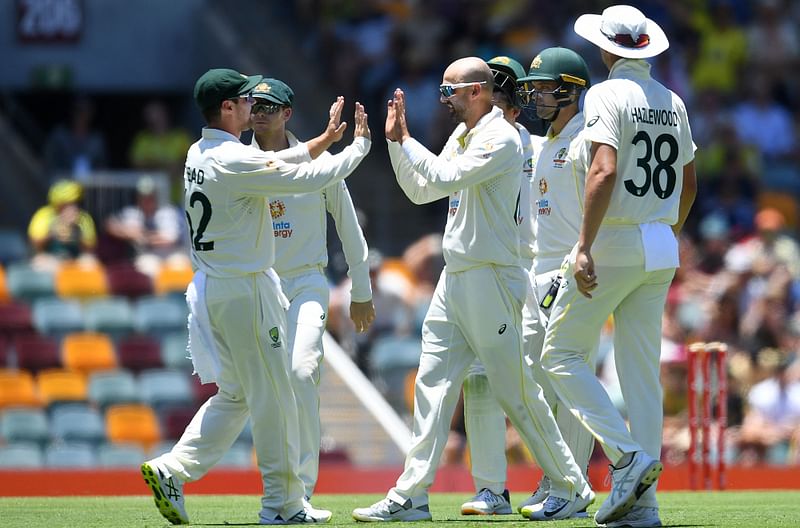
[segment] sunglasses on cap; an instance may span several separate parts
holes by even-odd
[[[282,105],[277,104],[273,103],[257,103],[252,106],[251,113],[253,114],[262,113],[269,114],[273,114],[278,112],[282,109]]]
[[[255,98],[251,94],[247,94],[236,97],[227,99],[238,104],[239,101],[243,100],[247,103],[252,104],[255,102]]]
[[[476,81],[472,82],[468,82],[456,83],[452,84],[448,83],[441,84],[439,88],[440,93],[443,97],[448,98],[452,97],[455,93],[456,89],[470,86],[475,85],[481,85],[486,84],[486,81]]]

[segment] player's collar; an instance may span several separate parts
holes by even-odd
[[[240,138],[223,130],[215,128],[204,127],[201,134],[203,139],[211,139],[218,140],[235,141],[239,142]]]
[[[609,73],[609,79],[637,77],[644,78],[650,78],[651,64],[644,60],[640,59],[629,59],[621,58],[614,63]]]

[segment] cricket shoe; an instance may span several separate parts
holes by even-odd
[[[518,513],[522,513],[523,508],[543,503],[548,497],[550,490],[550,479],[543,475],[540,480],[537,488],[532,495],[519,504],[517,508]]]
[[[634,506],[639,497],[651,486],[655,483],[663,470],[663,464],[658,460],[651,457],[643,451],[636,451],[629,464],[617,469],[613,465],[609,466],[611,474],[612,485],[609,495],[595,514],[595,522],[599,525],[606,525],[611,522],[619,520],[629,512]]]
[[[512,514],[513,512],[510,502],[510,497],[507,489],[500,494],[496,494],[487,488],[483,488],[469,501],[464,503],[461,507],[461,515],[503,515]]]
[[[606,528],[620,528],[624,527],[639,528],[654,528],[663,526],[659,516],[659,512],[658,508],[652,507],[634,506],[629,512],[619,519],[615,521],[609,522],[602,526]]]
[[[571,500],[561,498],[550,495],[545,501],[537,505],[524,507],[521,512],[522,516],[533,521],[547,521],[574,518],[585,518],[589,516],[586,512],[587,507],[593,503],[595,499],[595,492],[589,491],[584,497],[576,496]]]
[[[264,525],[283,525],[298,524],[325,523],[329,522],[332,516],[331,511],[318,509],[306,505],[304,500],[304,508],[292,516],[285,519],[278,515],[274,517],[265,517],[263,513],[260,515],[259,524]]]
[[[367,522],[408,521],[428,521],[432,520],[428,505],[426,504],[413,508],[411,499],[406,500],[404,504],[400,504],[391,500],[387,497],[369,507],[363,508],[357,508],[353,510],[352,516],[355,520]]]
[[[153,461],[142,463],[140,469],[145,482],[151,490],[154,496],[154,501],[162,516],[175,525],[184,524],[189,524],[189,519],[184,506],[183,481],[169,474],[168,470],[160,463]]]

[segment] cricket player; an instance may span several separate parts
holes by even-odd
[[[261,76],[245,76],[231,69],[212,69],[201,76],[195,84],[194,97],[208,125],[187,154],[184,179],[186,217],[190,230],[192,263],[196,274],[186,293],[190,308],[189,333],[193,364],[203,383],[214,381],[220,389],[201,407],[171,451],[141,465],[143,477],[153,492],[158,509],[172,524],[187,524],[189,520],[184,507],[183,482],[200,479],[226,452],[251,417],[256,456],[264,490],[259,518],[259,524],[292,524],[330,521],[331,513],[303,505],[304,487],[299,475],[299,438],[297,408],[291,382],[287,347],[286,301],[272,267],[275,258],[274,235],[268,200],[274,193],[315,192],[347,177],[370,150],[370,135],[363,106],[356,104],[354,142],[329,162],[292,164],[281,161],[274,154],[261,152],[240,142],[239,134],[250,127],[252,91],[262,80]]]
[[[316,192],[278,196],[270,201],[276,253],[273,267],[280,277],[282,289],[290,304],[287,314],[288,330],[287,342],[291,355],[291,378],[297,403],[300,429],[300,477],[303,481],[306,499],[310,501],[318,476],[320,439],[319,390],[320,366],[323,358],[322,337],[325,327],[329,298],[329,286],[324,270],[328,261],[327,244],[327,212],[333,217],[342,245],[352,281],[350,313],[358,332],[365,332],[375,317],[367,259],[368,248],[357,219],[356,212],[345,182],[341,181]],[[297,162],[316,160],[323,164],[335,164],[334,157],[325,151],[334,141],[340,140],[347,124],[339,122],[343,105],[341,97],[332,105],[327,129],[323,134],[307,143],[301,142],[285,127],[293,112],[294,93],[288,85],[278,79],[266,78],[252,90],[256,103],[252,106],[253,145],[261,150],[276,152],[280,156],[295,149]]]
[[[508,491],[505,487],[507,463],[505,451],[506,427],[505,414],[491,391],[483,365],[477,358],[471,366],[463,384],[464,404],[464,416],[471,463],[471,471],[477,492],[473,498],[461,505],[461,515],[513,514]],[[521,178],[516,221],[523,233],[521,265],[527,269],[531,267],[532,257],[526,259],[525,250],[532,247],[532,223],[530,217],[530,205],[532,170],[534,147],[531,136],[525,127],[516,122],[521,110],[516,92],[518,78],[525,77],[525,71],[521,64],[510,57],[498,56],[487,61],[494,80],[492,103],[503,111],[504,118],[518,130],[523,150],[523,161],[520,172]]]
[[[385,130],[397,182],[412,202],[422,204],[448,197],[449,205],[443,244],[445,264],[422,328],[422,352],[416,381],[413,436],[404,471],[385,499],[365,508],[355,508],[353,518],[363,521],[430,520],[428,493],[448,435],[449,425],[465,375],[476,356],[484,365],[492,393],[552,481],[551,493],[566,500],[563,508],[548,519],[566,518],[593,502],[594,496],[559,433],[551,411],[525,363],[522,342],[521,312],[528,288],[526,273],[520,264],[517,212],[523,151],[518,130],[505,119],[501,110],[492,105],[493,76],[487,64],[476,56],[453,61],[444,72],[440,99],[459,123],[438,157],[411,137],[405,121],[404,92],[398,88],[389,104]]]
[[[575,23],[575,32],[601,48],[602,61],[610,70],[609,79],[589,89],[585,99],[586,140],[591,141],[591,163],[586,181],[583,219],[577,244],[570,255],[569,268],[550,315],[542,362],[559,397],[598,440],[611,462],[612,491],[594,516],[597,524],[609,526],[661,526],[654,486],[664,467],[659,460],[662,436],[662,394],[659,382],[661,323],[667,291],[679,263],[677,238],[696,195],[694,147],[685,106],[681,99],[650,76],[650,66],[644,59],[658,55],[669,47],[667,37],[658,25],[632,6],[611,6],[600,15],[582,15]],[[615,324],[614,350],[621,388],[628,412],[630,431],[595,375],[588,359],[607,317],[613,313]]]

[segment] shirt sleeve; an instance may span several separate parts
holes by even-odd
[[[389,154],[391,163],[395,173],[398,184],[411,202],[418,205],[421,204],[430,203],[448,196],[449,193],[434,189],[422,175],[415,171],[402,147],[399,143],[393,141],[387,140]]]
[[[32,218],[28,228],[28,235],[31,240],[36,241],[40,241],[46,239],[48,235],[53,216],[51,210],[46,206],[36,211],[36,212]]]
[[[217,167],[220,172],[227,172],[232,176],[231,180],[240,192],[247,194],[260,195],[280,193],[300,193],[317,191],[345,178],[352,173],[368,153],[371,145],[370,141],[362,137],[356,137],[353,142],[341,152],[329,158],[316,160],[299,164],[288,163],[278,159],[274,152],[263,152],[250,148],[241,151],[245,156]]]
[[[367,259],[368,249],[367,244],[357,218],[357,213],[346,185],[343,181],[334,184],[325,189],[326,208],[333,218],[338,235],[342,243],[342,247],[348,267],[348,275],[351,280],[351,299],[355,302],[366,302],[372,298],[371,284]]]
[[[608,86],[598,85],[589,89],[585,97],[584,107],[585,123],[585,134],[588,141],[598,143],[607,144],[618,150],[621,130],[620,116],[613,94],[608,90]]]
[[[510,127],[509,131],[494,129],[484,129],[467,140],[468,144],[463,152],[449,160],[433,154],[412,138],[405,141],[402,147],[412,168],[426,180],[431,187],[446,195],[470,186],[476,185],[497,176],[508,168],[519,171],[523,161],[518,131]]]
[[[86,211],[82,211],[79,213],[78,224],[81,235],[81,242],[88,247],[95,247],[97,239],[95,226],[92,218]]]
[[[296,164],[313,161],[305,143],[299,143],[292,147],[275,152],[274,153],[275,156],[282,161],[289,163],[294,163]]]

